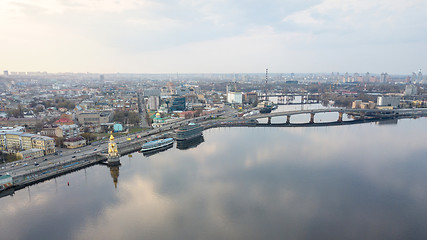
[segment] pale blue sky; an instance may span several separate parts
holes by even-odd
[[[0,0],[0,70],[21,71],[76,72],[189,73],[216,73],[263,72],[267,66],[271,72],[383,72],[409,74],[421,68],[427,68],[427,1],[423,0],[273,0],[268,1],[190,0],[101,0]]]

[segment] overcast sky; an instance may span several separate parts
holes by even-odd
[[[421,68],[427,69],[427,0],[248,0],[244,1],[216,0],[0,0],[0,70],[19,71],[134,73],[221,73],[264,72],[266,67],[275,73],[304,72],[382,72],[408,74]]]

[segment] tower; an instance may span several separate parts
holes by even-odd
[[[265,101],[268,101],[267,90],[268,73],[268,68],[266,68],[265,84],[264,89]]]
[[[120,156],[117,149],[117,146],[114,140],[114,136],[112,134],[110,137],[110,141],[108,145],[108,158],[107,163],[109,166],[113,166],[120,165]]]

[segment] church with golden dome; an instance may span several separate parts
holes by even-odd
[[[120,165],[120,156],[118,152],[117,145],[114,140],[114,136],[112,135],[111,134],[110,139],[108,146],[108,154],[107,163],[109,166]]]

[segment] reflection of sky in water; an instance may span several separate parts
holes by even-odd
[[[313,128],[233,128],[211,129],[204,132],[205,141],[195,148],[181,150],[174,148],[151,156],[147,158],[138,153],[122,157],[118,185],[116,190],[109,169],[105,166],[96,166],[70,174],[18,191],[14,196],[0,199],[1,209],[0,231],[3,239],[275,239],[425,239],[427,232],[423,226],[427,219],[427,164],[424,158],[427,152],[425,135],[427,118],[414,120],[399,120],[398,125],[378,125],[374,123],[348,126]]]

